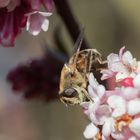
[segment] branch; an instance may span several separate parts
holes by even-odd
[[[81,32],[80,27],[77,22],[75,18],[69,5],[68,0],[54,0],[54,1],[56,8],[57,11],[60,16],[65,24],[66,27],[68,31],[69,32],[72,39],[74,43],[75,43],[80,33]],[[90,48],[90,47],[87,42],[85,38],[84,37],[82,44],[81,49],[85,49]]]

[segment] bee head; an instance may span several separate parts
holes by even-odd
[[[72,105],[79,104],[80,103],[79,100],[79,96],[78,91],[74,88],[73,87],[65,89],[61,94],[60,92],[60,100],[67,105],[67,104]]]
[[[84,78],[82,76],[80,72],[74,67],[72,66],[74,65],[67,65],[65,64],[61,72],[60,85],[60,92],[59,90],[60,99],[64,104],[73,105],[79,104],[85,100],[85,95],[84,97],[83,89],[86,87],[85,84],[86,83]]]
[[[89,101],[89,98],[85,95],[87,95],[86,90],[84,88],[76,87],[71,87],[66,89],[61,93],[60,94],[60,99],[64,104],[69,105],[74,105],[79,104],[85,101]]]
[[[69,89],[65,89],[61,95],[62,96],[70,98],[72,98],[78,95],[77,90],[73,88],[67,88]]]

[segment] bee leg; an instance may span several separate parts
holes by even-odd
[[[102,61],[101,59],[98,59],[98,61],[101,66],[96,69],[98,71],[100,71],[107,68],[107,60]]]
[[[88,99],[93,102],[95,101],[93,100],[85,89],[83,89],[83,93],[87,98]]]
[[[93,52],[91,51],[90,50],[87,57],[86,66],[86,73],[89,73],[91,71],[92,63],[91,63],[93,59]]]
[[[67,107],[69,106],[60,98],[60,101]]]
[[[99,59],[98,58],[98,62],[101,64],[107,64],[107,60],[103,60],[103,61]]]

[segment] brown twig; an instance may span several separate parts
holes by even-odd
[[[69,5],[68,0],[54,0],[54,1],[56,8],[57,11],[60,16],[65,24],[67,28],[67,30],[68,30],[73,41],[75,43],[80,33],[81,32],[80,27],[75,18]],[[85,49],[90,48],[85,38],[84,37],[81,47],[81,49]]]

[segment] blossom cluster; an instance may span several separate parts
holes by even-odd
[[[48,29],[49,22],[47,18],[49,16],[51,16],[53,7],[53,0],[0,0],[0,44],[6,47],[13,46],[14,46],[15,39],[20,32],[21,34],[21,29],[25,27],[26,25],[26,29],[33,35],[38,35],[41,30],[45,31],[49,30]],[[46,12],[40,11],[40,10],[42,6],[45,8]]]
[[[101,73],[103,74],[101,78],[103,80],[107,79],[111,79],[110,81],[114,88],[110,87],[113,89],[106,89],[103,85],[99,84],[92,73],[89,74],[88,79],[89,79],[88,92],[93,101],[85,102],[84,101],[81,105],[83,108],[84,112],[88,117],[91,122],[86,128],[84,132],[84,136],[88,139],[92,138],[94,140],[139,140],[140,138],[140,61],[137,61],[132,55],[129,51],[124,52],[125,47],[121,48],[119,54],[117,54],[111,53],[107,58],[107,69],[102,70]]]

